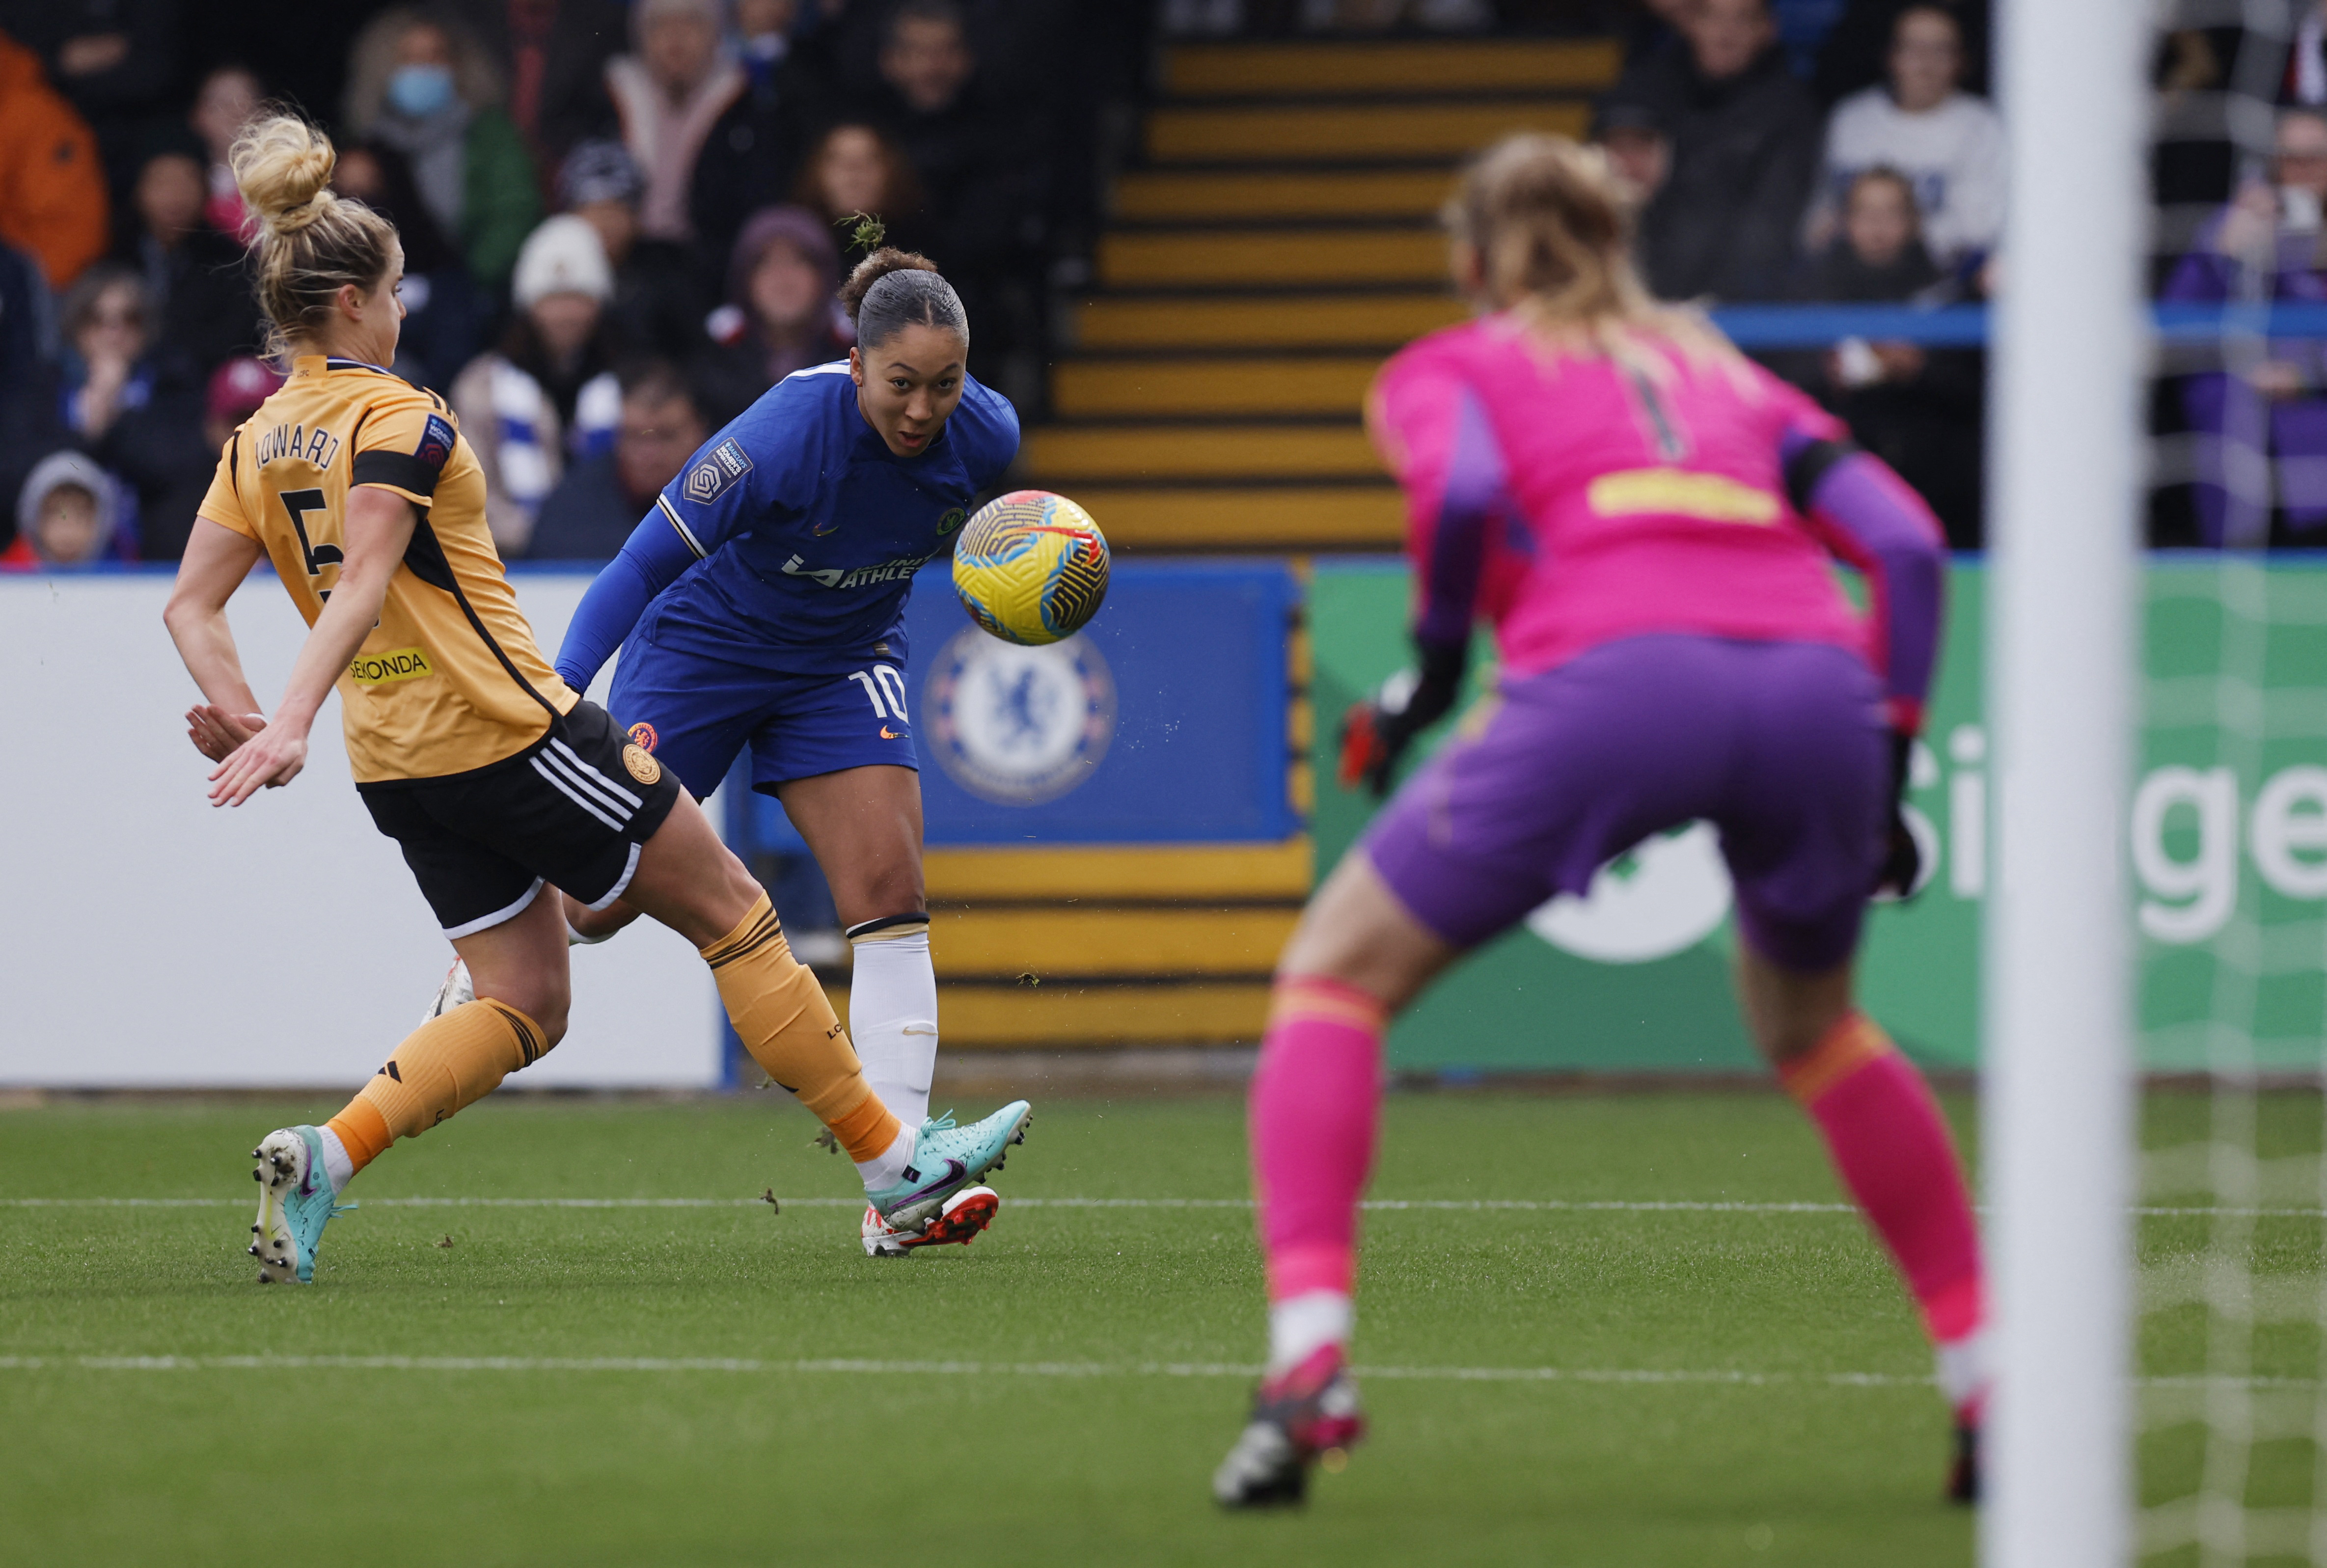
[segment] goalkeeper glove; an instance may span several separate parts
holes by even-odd
[[[1392,774],[1402,754],[1418,733],[1446,714],[1455,704],[1467,662],[1468,643],[1452,647],[1422,645],[1420,670],[1402,669],[1390,676],[1375,694],[1350,705],[1341,723],[1339,779],[1342,789],[1355,789],[1361,781],[1378,798],[1388,793]]]
[[[1875,895],[1906,902],[1917,894],[1923,868],[1921,848],[1905,817],[1905,797],[1910,780],[1910,768],[1914,738],[1904,732],[1895,730],[1891,736],[1892,761],[1892,797],[1885,855],[1874,888]]]

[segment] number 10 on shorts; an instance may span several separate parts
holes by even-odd
[[[892,667],[880,666],[865,671],[850,672],[847,677],[863,687],[877,717],[884,719],[892,717],[902,723],[910,723],[903,679],[900,671]]]

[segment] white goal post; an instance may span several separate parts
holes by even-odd
[[[1981,1557],[1988,1568],[2122,1568],[2133,1553],[2130,1386],[2135,1056],[2125,826],[2135,707],[2142,389],[2150,330],[2139,286],[2145,243],[2144,70],[2154,17],[2135,0],[2002,0],[1998,66],[2011,150],[2005,270],[1991,341],[1992,573],[1988,698],[1995,728],[1997,878],[1986,927],[1983,1126],[1998,1386],[1987,1424]]]

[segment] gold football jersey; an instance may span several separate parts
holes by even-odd
[[[258,541],[302,614],[312,627],[336,582],[343,556],[345,506],[350,486],[376,485],[413,501],[421,514],[412,542],[392,578],[378,623],[337,683],[353,774],[358,782],[441,777],[481,768],[522,751],[579,699],[539,653],[486,526],[486,478],[444,400],[378,368],[350,359],[300,357],[289,378],[230,438],[199,515]]]

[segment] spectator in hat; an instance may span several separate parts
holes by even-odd
[[[18,493],[15,511],[17,537],[0,557],[0,571],[24,572],[87,565],[100,560],[135,560],[134,536],[125,523],[120,489],[101,466],[82,453],[68,450],[52,453],[35,465]]]
[[[693,206],[696,165],[714,128],[746,89],[746,72],[720,51],[722,19],[720,0],[638,0],[631,15],[635,51],[608,62],[605,79],[621,126],[621,136],[643,176],[640,229],[650,238],[684,242],[696,237]]]
[[[693,367],[705,415],[715,429],[726,425],[771,387],[797,370],[846,356],[853,337],[846,316],[837,304],[838,254],[832,233],[817,215],[797,206],[762,210],[747,222],[734,248],[728,275],[727,301],[708,321],[710,342]]]
[[[211,374],[205,391],[203,443],[210,450],[222,452],[232,434],[283,382],[283,378],[266,361],[251,355],[227,359]]]
[[[107,195],[94,135],[73,106],[47,84],[38,56],[0,33],[0,241],[30,254],[39,261],[48,287],[60,292],[70,285],[107,247]]]
[[[504,89],[483,47],[450,12],[399,5],[383,13],[367,25],[355,44],[343,117],[357,138],[381,141],[409,159],[419,195],[440,228],[459,245],[472,276],[488,289],[499,289],[509,278],[519,251],[540,214],[540,198],[533,165],[520,136],[500,107]]]
[[[341,147],[331,180],[335,193],[363,201],[395,224],[403,250],[405,273],[400,296],[406,309],[393,369],[416,383],[442,390],[480,349],[492,308],[469,271],[460,247],[441,229],[418,190],[409,160],[396,147],[375,140]]]
[[[1765,0],[1701,0],[1684,18],[1687,50],[1654,52],[1632,67],[1606,98],[1605,112],[1645,112],[1665,127],[1672,141],[1668,175],[1640,217],[1638,249],[1649,285],[1661,298],[1769,299],[1783,286],[1815,177],[1820,145],[1820,113],[1807,90],[1790,73]]]
[[[1886,81],[1850,96],[1836,107],[1827,134],[1818,198],[1808,218],[1807,241],[1813,253],[1826,248],[1841,224],[1843,199],[1859,175],[1876,166],[1896,170],[1911,180],[1922,221],[1922,240],[1939,266],[1949,269],[1992,250],[2003,227],[2006,149],[2001,119],[1986,102],[1958,89],[1964,65],[1961,27],[1953,12],[1936,4],[1911,5],[1898,14],[1893,32]]]
[[[1670,170],[1671,143],[1659,114],[1648,105],[1635,103],[1609,105],[1596,117],[1593,139],[1607,157],[1609,166],[1636,212],[1647,206],[1662,188]]]
[[[617,555],[654,504],[657,494],[674,479],[708,435],[706,424],[686,382],[667,361],[648,361],[624,377],[621,420],[612,450],[573,464],[542,506],[528,554],[535,559],[606,560]]]
[[[498,546],[509,555],[524,555],[539,508],[569,463],[609,450],[620,415],[620,387],[612,370],[619,349],[604,310],[612,294],[612,275],[595,229],[582,217],[565,213],[545,220],[526,241],[512,278],[516,313],[498,349],[478,356],[452,385],[451,402],[483,467],[489,486],[488,524]]]
[[[200,378],[234,353],[252,351],[260,341],[259,311],[245,275],[243,247],[206,223],[207,180],[200,144],[183,132],[162,138],[138,169],[132,192],[131,223],[121,226],[114,258],[138,273],[155,316],[154,346],[158,357],[177,359],[187,376]]]
[[[255,72],[239,64],[229,63],[211,68],[198,88],[187,123],[203,144],[207,155],[205,218],[211,228],[227,236],[242,238],[248,218],[229,162],[231,145],[265,99],[264,85]]]
[[[607,311],[624,342],[631,348],[677,360],[690,354],[701,340],[708,302],[699,266],[683,245],[645,237],[640,230],[639,205],[644,183],[625,145],[611,138],[584,140],[568,154],[559,175],[558,197],[561,209],[586,220],[597,232],[613,273],[613,294]]]

